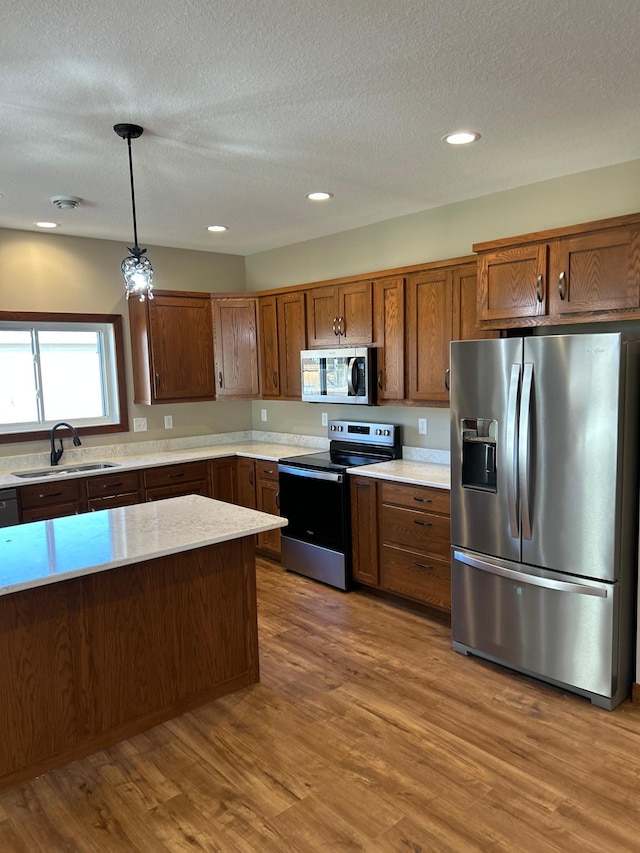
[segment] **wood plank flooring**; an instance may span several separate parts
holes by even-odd
[[[345,594],[285,572],[273,562],[258,560],[261,683],[207,705],[98,754],[0,794],[0,853],[51,851],[223,851],[227,853],[345,851],[536,851],[640,851],[640,708],[627,701],[612,713],[596,709],[579,697],[452,652],[447,623],[359,592]]]

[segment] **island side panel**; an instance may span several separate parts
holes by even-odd
[[[0,778],[37,761],[44,755],[55,754],[77,743],[79,739],[76,708],[74,700],[72,652],[67,607],[67,595],[63,585],[57,584],[0,598],[0,739]]]
[[[113,744],[194,707],[259,681],[254,536],[213,545],[0,597],[0,615],[4,611],[5,620],[0,623],[0,670],[5,688],[0,704],[0,788],[9,786]]]

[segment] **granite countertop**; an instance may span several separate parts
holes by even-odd
[[[190,495],[125,507],[6,527],[0,530],[0,596],[43,585],[235,539],[286,526],[286,519],[269,514],[196,495]]]
[[[402,459],[391,461],[356,467],[348,469],[348,473],[404,483],[435,487],[450,490],[450,465]]]

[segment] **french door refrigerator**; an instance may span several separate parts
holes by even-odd
[[[474,654],[579,693],[601,708],[612,709],[630,693],[632,678],[635,616],[638,527],[638,344],[619,333],[555,335],[451,343],[451,456],[452,634],[455,651]]]

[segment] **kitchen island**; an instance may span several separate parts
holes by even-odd
[[[205,702],[259,681],[254,548],[254,534],[286,525],[285,519],[195,495],[4,528],[0,537],[0,789],[99,750]]]

